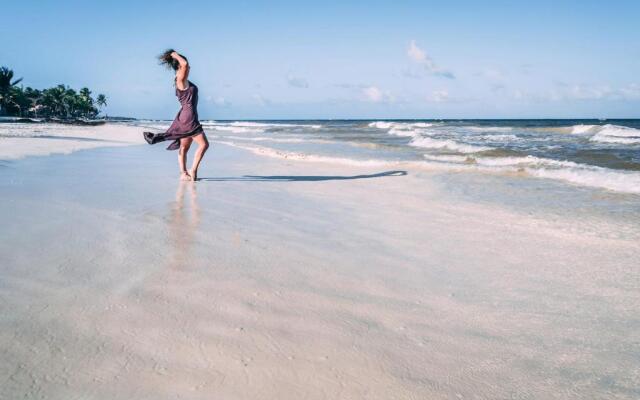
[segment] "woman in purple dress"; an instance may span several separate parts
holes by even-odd
[[[197,107],[198,99],[198,87],[188,80],[190,68],[187,58],[170,49],[164,52],[159,58],[161,63],[174,70],[176,74],[175,78],[176,94],[181,106],[180,110],[168,130],[164,133],[156,134],[149,132],[144,132],[144,138],[150,145],[167,140],[173,141],[166,150],[178,150],[178,160],[181,173],[181,180],[193,181],[197,180],[198,167],[209,146],[207,138],[198,119]],[[198,145],[194,158],[191,169],[186,170],[186,155],[193,141]]]

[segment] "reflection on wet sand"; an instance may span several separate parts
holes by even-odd
[[[169,219],[168,238],[172,251],[169,266],[176,268],[182,268],[189,262],[190,258],[189,250],[190,250],[193,242],[194,236],[200,222],[200,210],[197,201],[196,185],[192,182],[180,181],[177,189],[175,202],[171,203]]]

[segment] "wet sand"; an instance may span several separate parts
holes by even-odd
[[[0,164],[0,398],[263,399],[632,399],[640,397],[640,227],[621,218],[575,216],[524,207],[504,206],[492,201],[473,201],[473,193],[462,196],[446,190],[447,174],[406,169],[386,170],[270,159],[224,145],[213,145],[197,183],[178,183],[174,153],[144,146],[91,149],[70,154],[27,158]]]

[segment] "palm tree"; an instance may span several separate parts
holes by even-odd
[[[27,110],[29,116],[34,115],[37,119],[38,115],[38,110],[42,107],[38,103],[42,96],[42,92],[40,90],[31,88],[32,87],[27,87],[24,91],[24,96],[28,99]]]
[[[0,115],[4,114],[20,116],[36,116],[67,119],[72,118],[95,118],[99,113],[99,109],[107,105],[107,97],[101,93],[94,101],[91,90],[85,87],[81,88],[78,92],[68,86],[61,84],[55,87],[42,90],[34,89],[30,87],[25,88],[16,85],[23,79],[14,79],[13,71],[3,66],[0,70]]]
[[[101,109],[106,106],[107,106],[107,97],[103,94],[99,94],[96,99],[96,105]]]
[[[39,100],[39,104],[43,106],[44,110],[44,113],[46,116],[65,117],[67,116],[67,107],[65,104],[65,99],[66,87],[63,85],[58,85],[58,86],[51,88],[43,90],[41,99]]]
[[[91,90],[85,87],[79,91],[80,96],[81,96],[93,102],[93,100],[91,97]]]
[[[0,67],[0,114],[12,110],[19,109],[19,107],[16,103],[14,98],[16,93],[15,93],[14,89],[18,83],[22,81],[22,78],[17,79],[13,80],[14,75],[13,71],[6,67]]]
[[[13,71],[6,67],[0,67],[0,92],[8,91],[9,88],[15,86],[22,81],[22,78],[17,79],[12,82],[10,81],[13,79],[14,73]]]

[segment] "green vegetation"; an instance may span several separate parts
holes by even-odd
[[[22,79],[14,79],[14,72],[6,67],[0,67],[0,115],[22,117],[73,119],[82,118],[93,119],[97,117],[102,107],[107,105],[106,95],[100,94],[94,99],[91,92],[88,88],[83,88],[78,92],[62,84],[48,89],[40,90],[29,87],[18,86]]]

